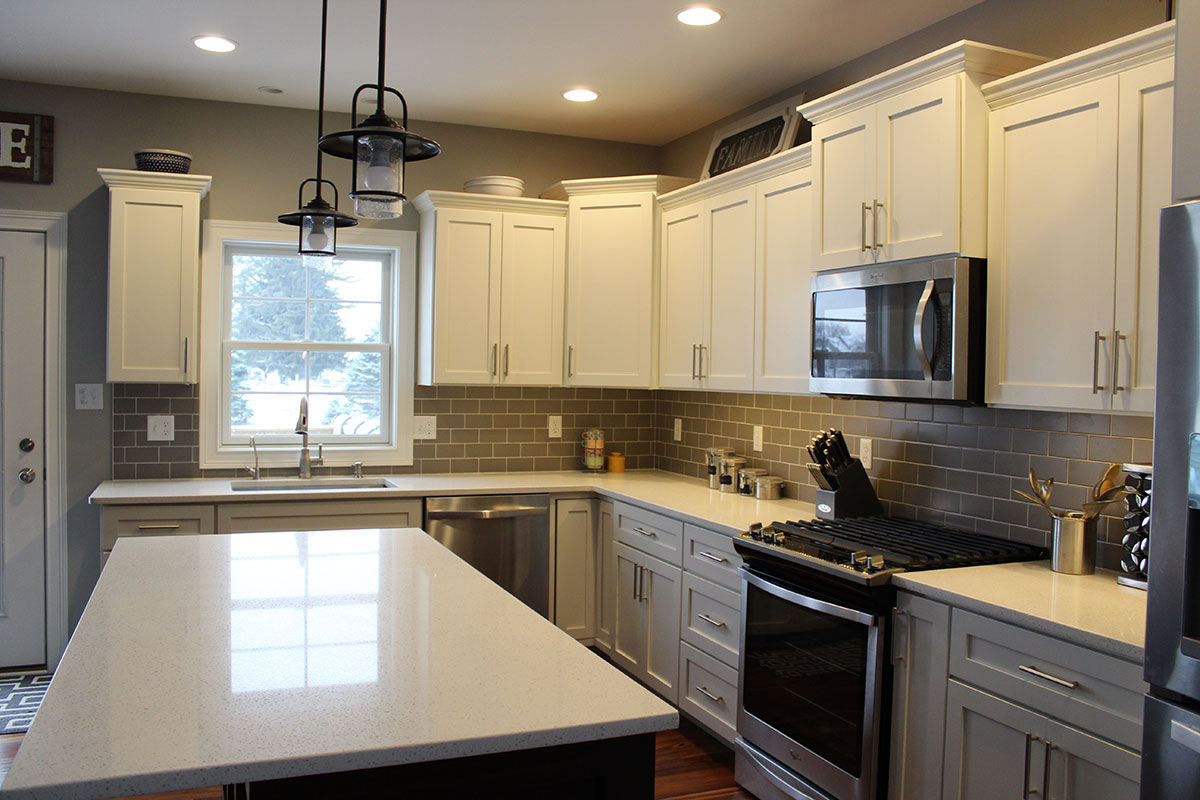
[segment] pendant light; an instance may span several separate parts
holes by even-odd
[[[317,157],[316,177],[306,179],[300,184],[297,203],[301,207],[296,211],[281,215],[277,218],[280,223],[299,227],[299,253],[304,256],[334,256],[336,252],[336,228],[356,226],[359,221],[352,216],[337,211],[337,187],[331,182],[322,178],[322,153],[318,148]],[[326,45],[328,0],[322,0],[321,49],[318,118],[318,141],[323,132]],[[307,204],[301,205],[305,186],[310,183],[315,185],[315,196]],[[334,203],[332,207],[322,196],[322,185],[328,185],[334,191]]]
[[[337,157],[351,159],[353,189],[350,196],[355,200],[355,214],[362,218],[385,219],[399,217],[403,211],[405,166],[407,162],[432,158],[440,153],[440,146],[435,142],[407,130],[408,112],[406,100],[396,89],[386,86],[384,78],[387,0],[380,0],[378,71],[377,83],[359,86],[352,96],[352,129],[322,136],[318,145],[321,151]],[[374,113],[359,122],[354,122],[359,95],[365,89],[374,89],[376,93],[376,107]],[[403,114],[401,122],[385,114],[384,103],[387,92],[396,95],[401,103]]]

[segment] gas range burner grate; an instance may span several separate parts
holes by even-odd
[[[825,559],[843,563],[855,551],[865,551],[883,556],[886,566],[914,570],[987,564],[1044,558],[1046,554],[1044,549],[1020,543],[920,522],[886,517],[862,517],[849,519],[776,522],[770,528],[785,535],[784,541],[775,545],[786,549],[812,551],[814,547],[822,552]],[[844,557],[830,557],[844,553]]]

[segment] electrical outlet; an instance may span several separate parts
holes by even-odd
[[[859,444],[859,458],[863,465],[863,467],[868,469],[872,467],[873,444],[871,439],[861,438]]]
[[[424,440],[431,440],[437,438],[437,433],[436,416],[414,416],[413,435],[413,439]]]
[[[173,441],[175,437],[175,432],[174,417],[170,415],[153,415],[147,417],[147,441]]]
[[[673,437],[674,441],[682,441],[682,418],[674,418],[674,424]]]
[[[753,438],[752,449],[755,451],[763,451],[763,426],[759,425],[753,426]]]
[[[548,438],[562,438],[562,417],[558,415],[548,415]]]
[[[75,409],[97,410],[103,409],[103,384],[84,384],[80,383],[75,385]]]

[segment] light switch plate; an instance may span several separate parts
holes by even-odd
[[[421,440],[431,440],[437,438],[436,416],[414,416],[414,421],[413,438]]]
[[[753,426],[753,440],[752,447],[754,451],[763,451],[763,426],[759,425]]]
[[[75,409],[96,410],[103,409],[103,384],[87,384],[77,383],[75,386]]]
[[[152,415],[147,417],[147,441],[173,441],[175,437],[175,432],[174,417],[170,415]]]
[[[681,441],[682,437],[682,418],[674,418],[674,429],[673,433],[674,441]]]
[[[562,417],[558,415],[548,415],[548,438],[562,438]]]
[[[859,441],[859,457],[863,467],[867,469],[871,468],[873,459],[873,443],[871,439],[864,438]]]

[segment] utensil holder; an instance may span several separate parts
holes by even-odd
[[[1055,516],[1052,521],[1052,548],[1051,567],[1054,572],[1073,575],[1086,575],[1095,573],[1095,562],[1097,518],[1086,518],[1068,515],[1061,517]]]
[[[816,507],[818,519],[841,519],[870,516],[883,516],[884,512],[867,474],[859,459],[853,459],[851,465],[836,475],[837,488],[833,490],[818,489],[816,493]]]

